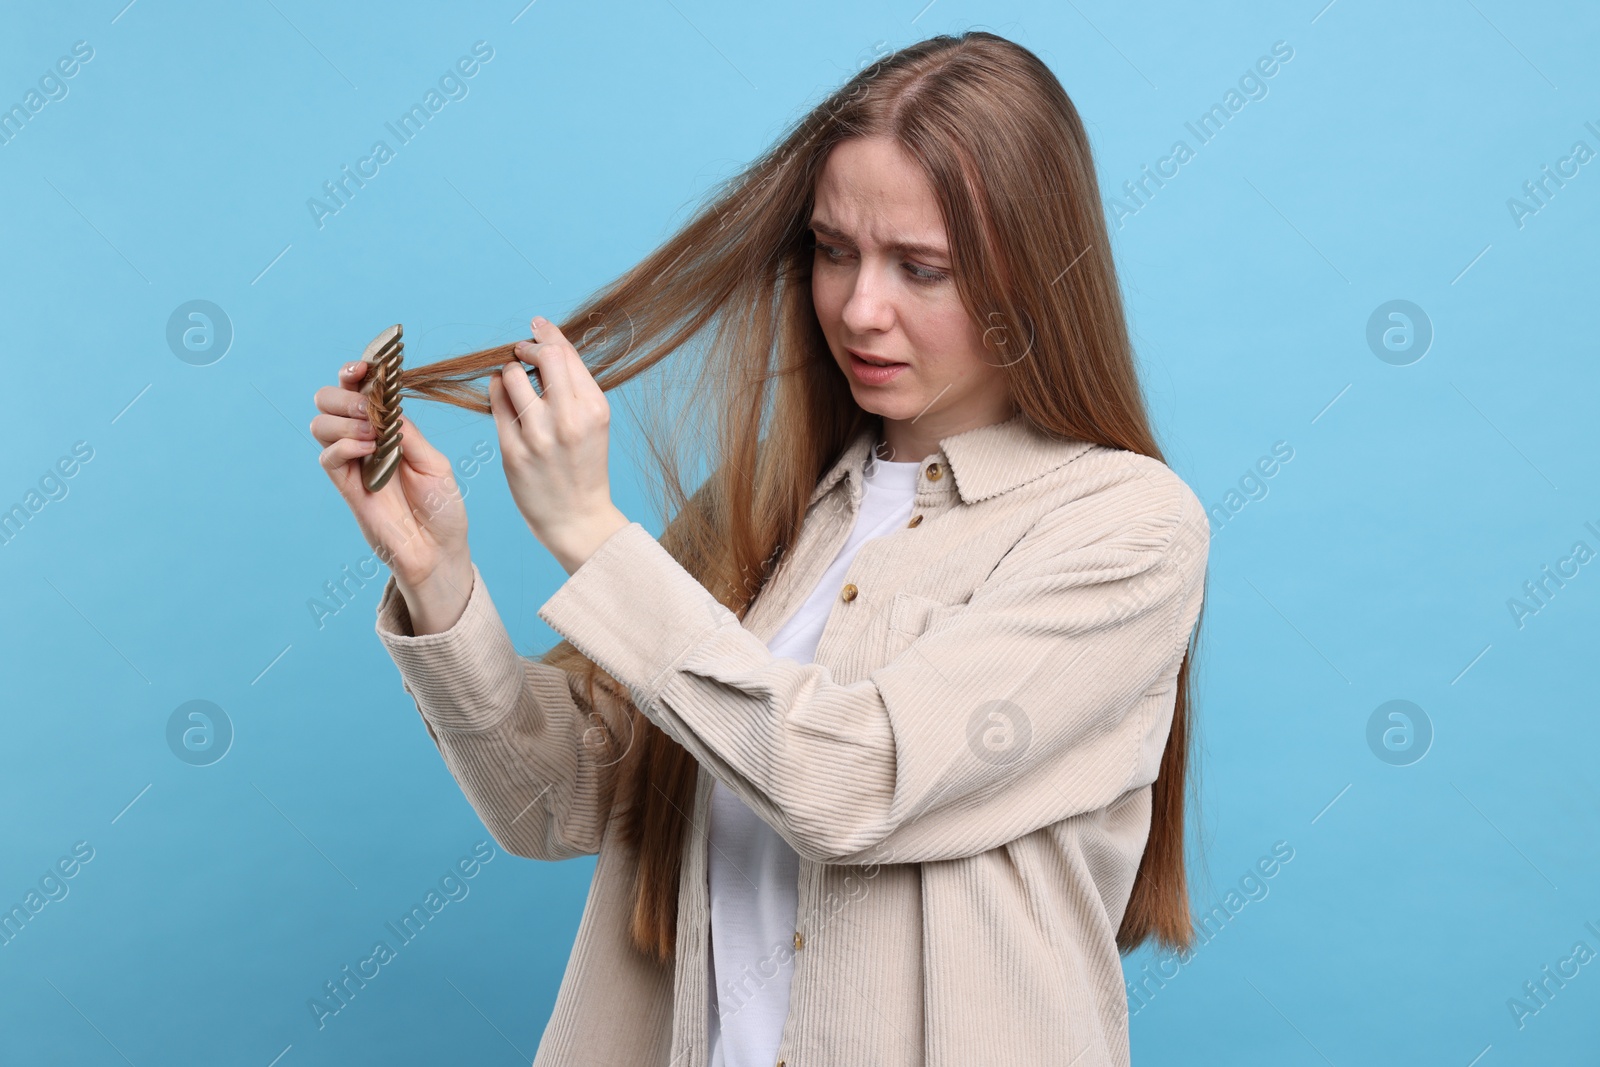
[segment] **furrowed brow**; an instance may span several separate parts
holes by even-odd
[[[912,255],[919,255],[936,258],[949,257],[949,249],[926,244],[911,242],[891,242],[885,245],[889,250],[899,254]],[[808,225],[818,233],[831,239],[839,241],[854,247],[854,239],[837,227],[813,217]]]

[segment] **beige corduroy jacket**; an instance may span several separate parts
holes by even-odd
[[[535,1066],[705,1067],[710,1017],[706,822],[713,779],[723,781],[800,854],[790,1008],[777,1057],[779,1067],[949,1067],[1129,1064],[1128,1011],[1116,934],[1148,836],[1151,792],[1174,709],[1176,676],[1202,602],[1209,535],[1206,512],[1188,486],[1160,461],[1122,450],[1044,436],[1020,415],[946,438],[923,462],[908,526],[860,546],[809,664],[774,657],[765,645],[834,559],[853,525],[878,420],[857,436],[817,485],[799,538],[742,622],[723,607],[637,522],[619,529],[540,607],[539,616],[629,689],[640,710],[697,758],[700,770],[680,881],[677,953],[669,965],[647,961],[627,941],[636,856],[608,832],[604,766],[584,737],[597,721],[568,672],[517,654],[478,571],[463,616],[447,631],[417,637],[391,577],[378,608],[377,628],[446,763],[489,831],[511,854],[547,860],[599,854],[574,947]],[[719,977],[747,991],[777,972]]]

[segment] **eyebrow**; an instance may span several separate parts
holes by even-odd
[[[948,249],[926,244],[911,242],[892,242],[885,245],[888,249],[899,254],[922,255],[937,258],[950,256]],[[813,217],[809,222],[810,228],[827,237],[854,245],[854,239],[840,229]]]

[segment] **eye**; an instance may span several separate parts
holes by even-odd
[[[950,276],[948,272],[920,266],[909,261],[904,264],[911,276],[921,283],[932,284],[944,281]]]
[[[844,250],[832,245],[823,242],[819,240],[814,239],[815,249],[831,261],[837,262],[846,254]]]

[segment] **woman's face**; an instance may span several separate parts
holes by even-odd
[[[891,139],[854,137],[832,148],[817,184],[811,227],[816,240],[812,280],[813,304],[833,358],[847,378],[855,400],[864,410],[884,416],[884,436],[894,454],[881,458],[915,462],[937,450],[940,438],[1002,420],[1015,411],[998,357],[983,350],[982,331],[963,306],[952,277],[948,240],[934,193],[923,173]],[[856,354],[900,364],[886,372],[866,367]]]

